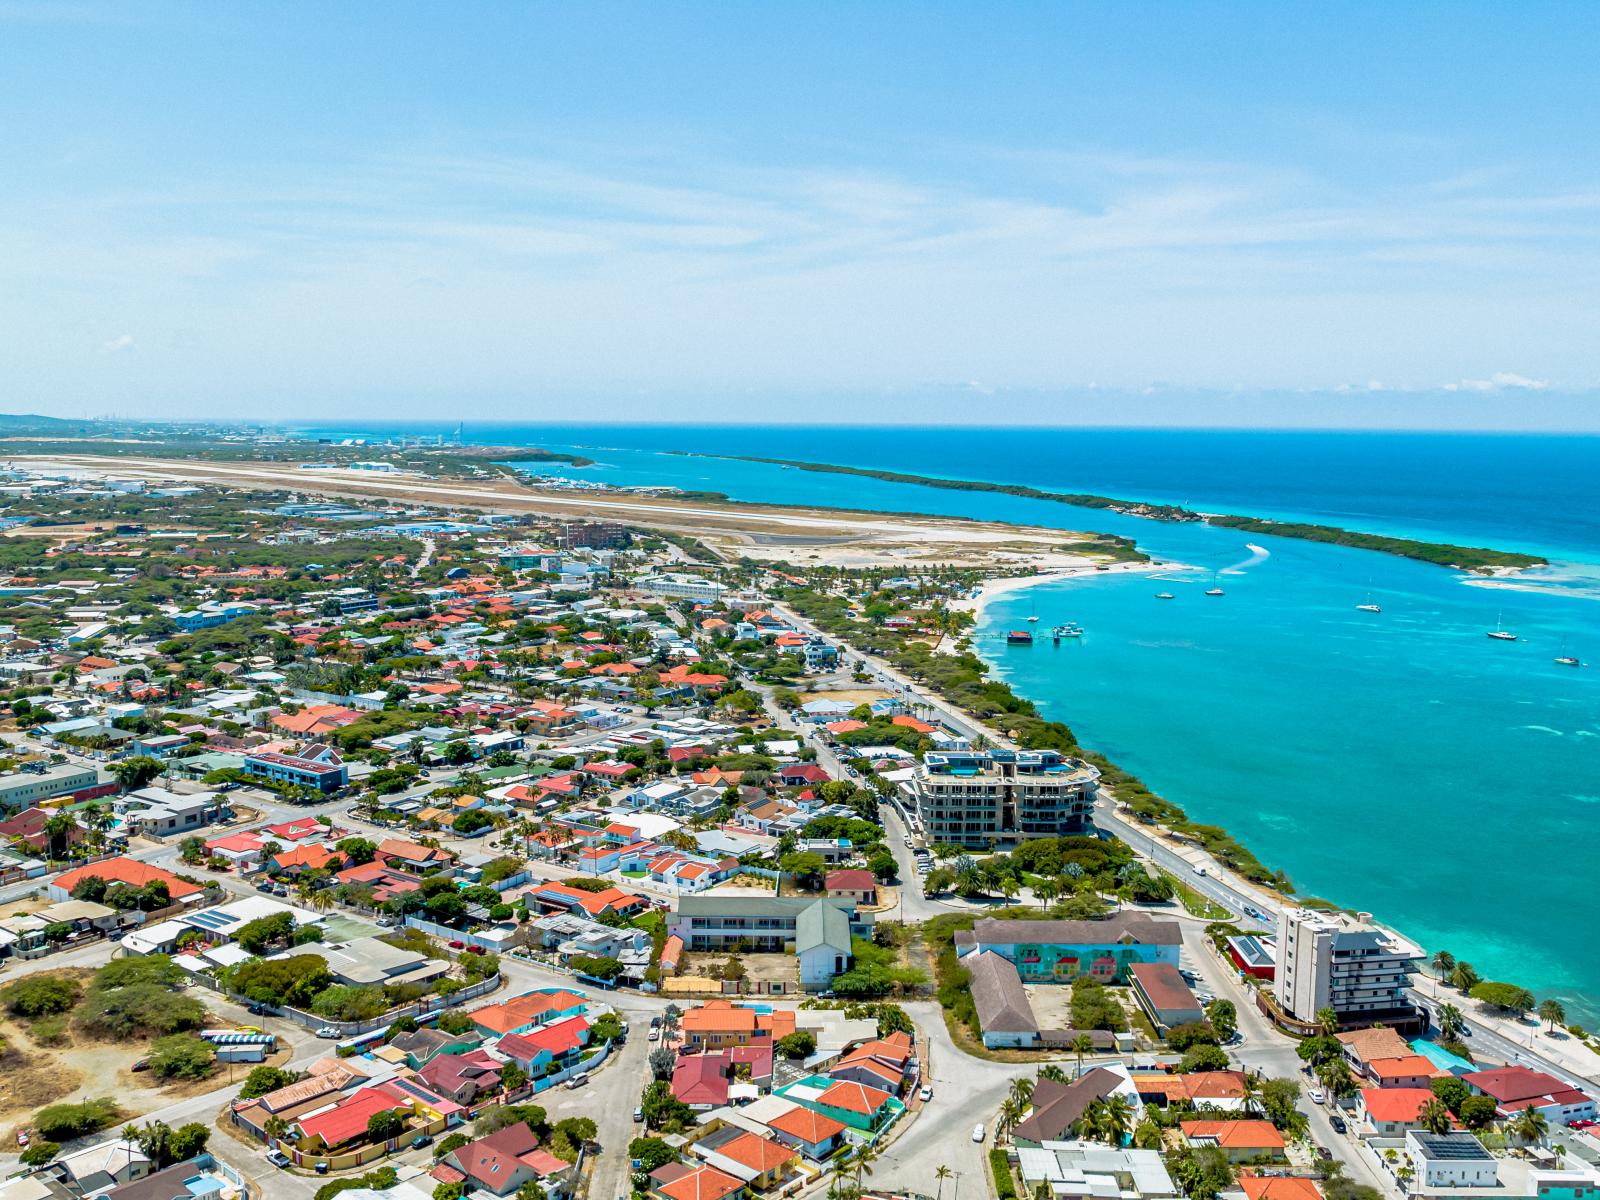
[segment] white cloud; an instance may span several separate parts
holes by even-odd
[[[135,340],[131,334],[124,333],[103,343],[101,348],[102,352],[107,354],[120,353],[132,350],[135,345]]]
[[[1550,387],[1549,381],[1530,378],[1513,372],[1498,372],[1485,379],[1468,379],[1444,385],[1444,390],[1450,392],[1476,392],[1480,393],[1510,390],[1543,391]]]

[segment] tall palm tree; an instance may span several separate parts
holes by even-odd
[[[1431,965],[1436,976],[1442,980],[1447,979],[1454,968],[1457,961],[1452,953],[1441,949],[1432,958]]]
[[[1337,1015],[1334,1009],[1329,1006],[1318,1010],[1315,1015],[1316,1024],[1321,1035],[1328,1037],[1334,1036],[1338,1030],[1338,1022]]]
[[[999,1116],[999,1132],[1003,1133],[1013,1128],[1022,1118],[1026,1110],[1021,1103],[1013,1097],[1009,1097],[1000,1105]]]
[[[1261,1093],[1261,1082],[1255,1074],[1246,1071],[1243,1076],[1241,1086],[1241,1100],[1244,1110],[1248,1113],[1255,1108]]]
[[[1456,1005],[1447,1003],[1440,1006],[1438,1012],[1438,1019],[1441,1037],[1445,1040],[1460,1040],[1461,1036],[1465,1029],[1465,1022],[1462,1012]]]
[[[1012,1081],[1010,1092],[1011,1097],[1024,1106],[1031,1104],[1034,1087],[1034,1081],[1027,1077],[1020,1077]]]
[[[1051,1063],[1041,1068],[1038,1073],[1038,1079],[1063,1084],[1069,1082],[1066,1074],[1059,1064]]]
[[[1099,1140],[1104,1118],[1104,1100],[1097,1098],[1089,1103],[1075,1123],[1079,1137],[1085,1140]]]
[[[1061,895],[1061,884],[1053,879],[1046,878],[1040,880],[1033,885],[1032,890],[1034,895],[1040,902],[1042,907],[1047,907]]]
[[[1553,1029],[1555,1025],[1563,1023],[1566,1015],[1563,1005],[1557,1000],[1550,998],[1540,1003],[1537,1010],[1539,1018],[1545,1022],[1547,1028]]]
[[[1102,1102],[1098,1133],[1100,1137],[1113,1147],[1120,1147],[1125,1139],[1131,1124],[1133,1113],[1132,1107],[1125,1096],[1114,1093]]]
[[[1081,1077],[1083,1073],[1084,1058],[1087,1053],[1092,1052],[1095,1047],[1093,1038],[1088,1033],[1079,1033],[1072,1042],[1072,1048],[1076,1054],[1077,1064],[1077,1075]]]
[[[1535,1108],[1529,1107],[1521,1111],[1512,1123],[1510,1132],[1525,1144],[1542,1144],[1548,1132],[1548,1121],[1542,1112]]]
[[[863,1177],[872,1175],[872,1163],[878,1155],[879,1151],[872,1145],[864,1144],[856,1147],[853,1156],[854,1182],[857,1195],[862,1192]]]
[[[952,1173],[949,1167],[944,1164],[939,1164],[936,1168],[934,1174],[937,1183],[935,1200],[942,1200],[942,1190],[943,1182],[951,1177]]]
[[[1424,1103],[1418,1111],[1418,1121],[1428,1132],[1439,1135],[1445,1134],[1450,1128],[1452,1123],[1450,1111],[1440,1098],[1434,1097]]]

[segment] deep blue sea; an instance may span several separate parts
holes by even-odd
[[[1600,440],[1592,437],[1208,431],[468,425],[467,440],[574,449],[597,460],[594,467],[539,466],[548,474],[723,491],[736,498],[957,515],[1126,534],[1159,558],[1184,565],[1158,581],[1135,575],[1048,584],[996,601],[974,641],[1015,688],[1198,818],[1226,826],[1304,891],[1369,911],[1426,944],[1472,962],[1485,977],[1509,979],[1562,999],[1572,1016],[1593,1025],[1600,1016],[1600,943],[1586,927],[1597,875],[1591,848],[1600,812]],[[955,492],[704,457],[749,454],[1080,491],[1538,553],[1554,564],[1510,588],[1484,587],[1447,570],[1385,555],[983,493]],[[1069,618],[1087,627],[1081,642],[1008,649],[1001,635],[1036,606],[1042,628]],[[305,432],[342,436],[448,432],[443,426],[345,425]],[[1484,635],[1500,621],[1522,640],[1498,643]],[[1554,664],[1563,651],[1597,663],[1579,670]],[[1369,596],[1381,614],[1355,611]],[[1215,580],[1227,594],[1204,596]]]

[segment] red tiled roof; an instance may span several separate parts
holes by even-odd
[[[1282,1136],[1267,1120],[1197,1120],[1180,1122],[1180,1128],[1186,1140],[1204,1139],[1216,1142],[1220,1147],[1241,1149],[1256,1148],[1281,1150],[1285,1144]]]
[[[125,857],[118,857],[83,866],[57,876],[51,885],[69,893],[84,878],[99,877],[109,884],[122,883],[137,887],[143,887],[157,880],[165,881],[169,896],[175,900],[198,894],[202,889],[186,882],[162,868]]]
[[[1373,1122],[1417,1124],[1421,1110],[1435,1095],[1430,1088],[1388,1088],[1370,1087],[1361,1090],[1362,1103]]]
[[[837,1120],[802,1106],[797,1107],[767,1122],[770,1128],[814,1145],[822,1143],[844,1131],[847,1127]]]
[[[656,1189],[670,1200],[720,1200],[742,1190],[744,1186],[741,1181],[710,1166],[704,1166],[696,1170],[692,1170],[669,1183],[659,1184]]]
[[[876,1112],[893,1096],[889,1092],[851,1081],[838,1081],[817,1097],[817,1103],[867,1116]]]

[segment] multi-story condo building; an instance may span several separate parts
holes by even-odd
[[[1278,938],[1274,994],[1281,1011],[1295,1022],[1316,1023],[1318,1012],[1331,1008],[1343,1028],[1367,1026],[1380,1022],[1398,1028],[1418,1017],[1406,995],[1419,951],[1390,933],[1341,913],[1297,909],[1286,912]]]
[[[999,843],[1083,833],[1091,830],[1099,773],[1095,767],[1052,750],[985,749],[929,752],[913,777],[902,784],[909,805],[915,809],[928,842],[983,847]]]
[[[715,603],[728,590],[726,586],[712,579],[683,573],[662,573],[644,577],[635,582],[639,590],[668,599],[684,599],[704,603]]]

